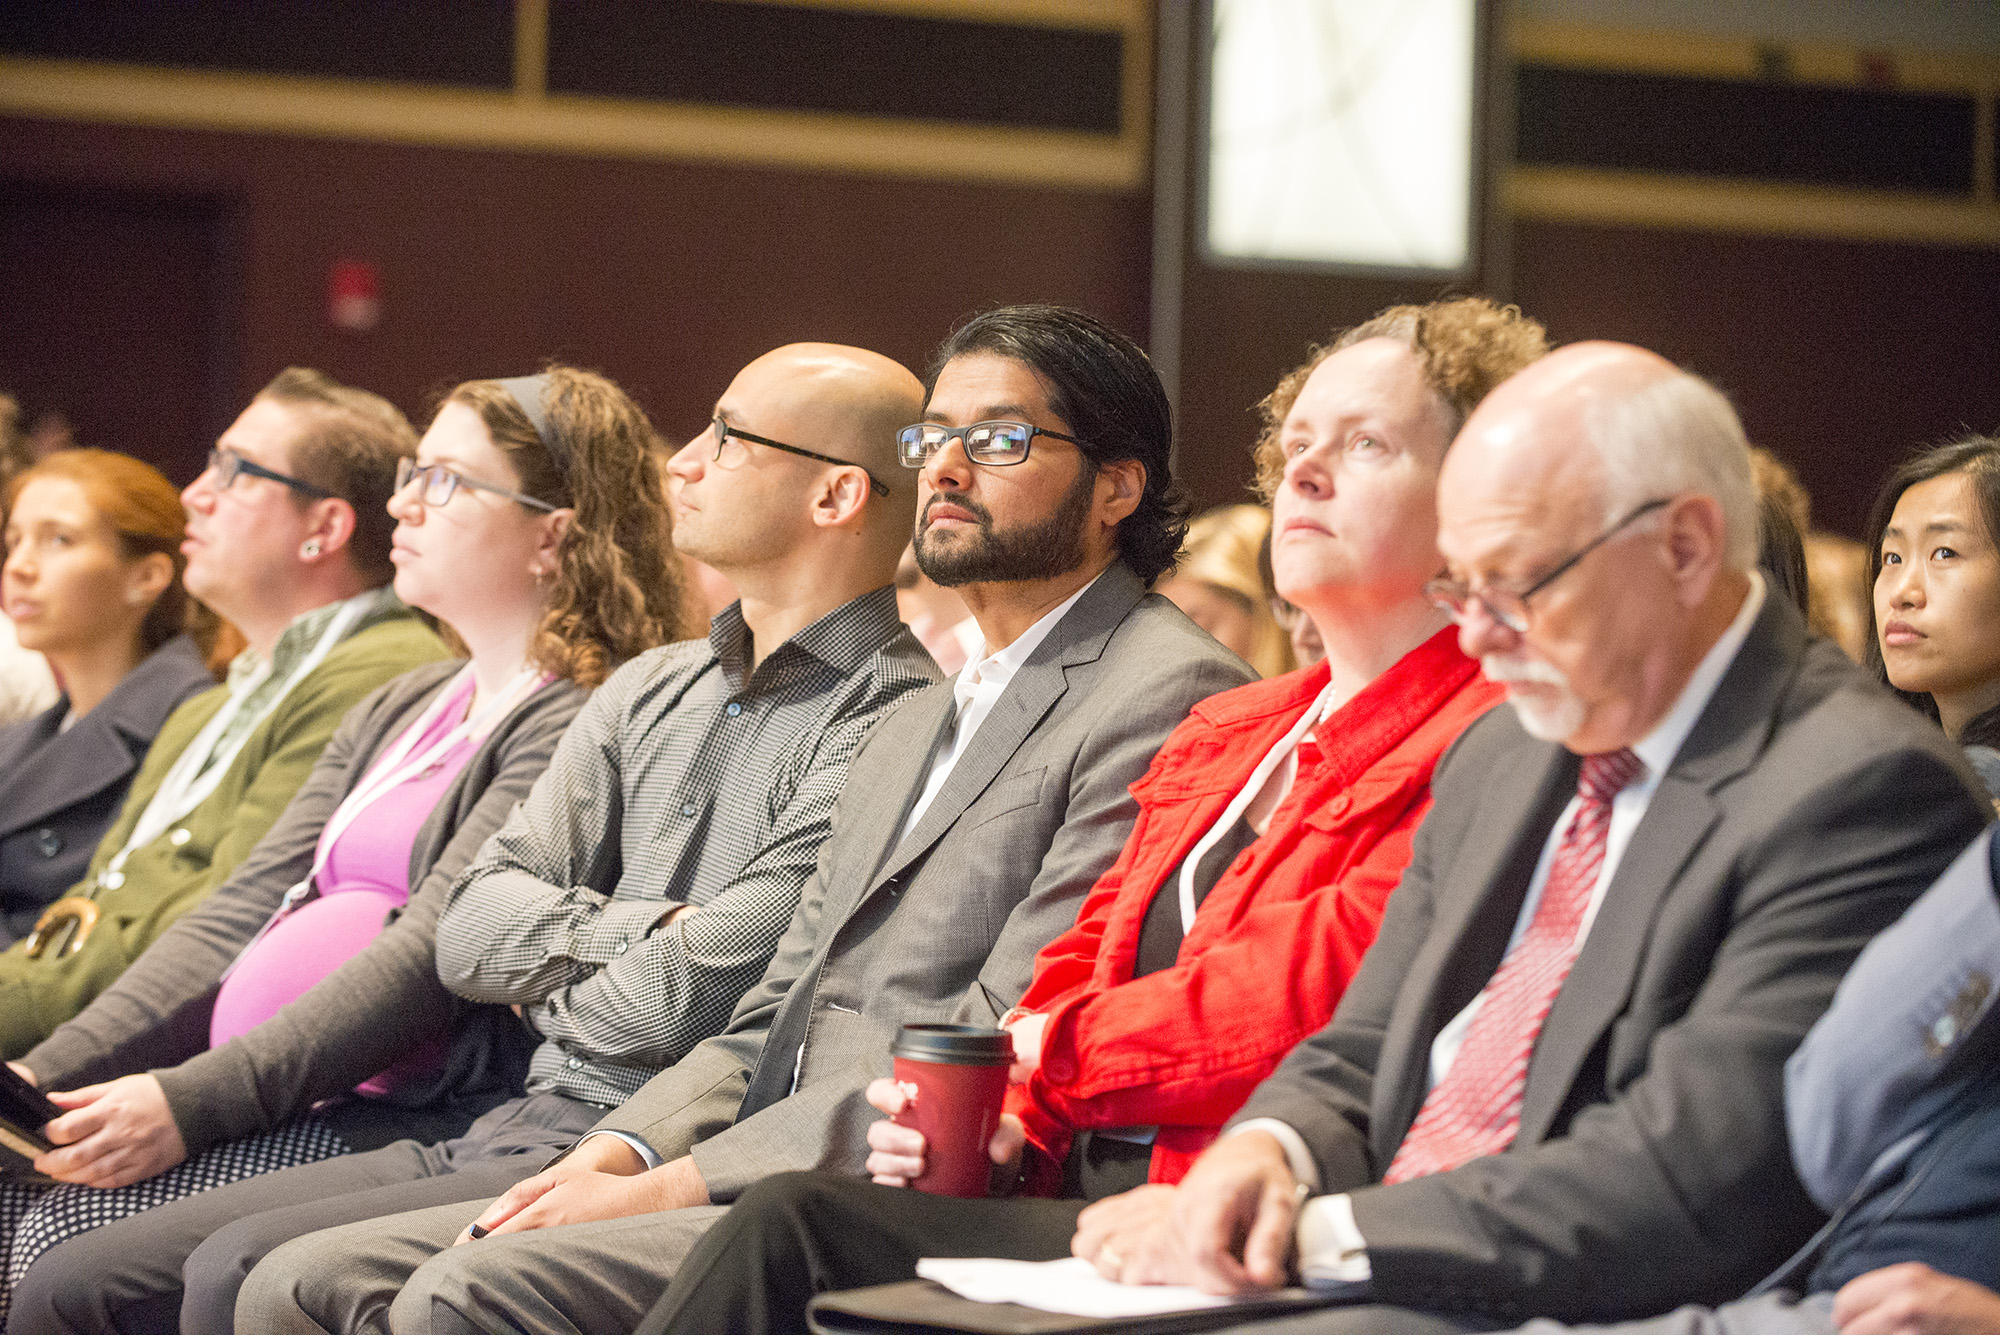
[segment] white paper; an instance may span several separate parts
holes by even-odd
[[[1095,1318],[1128,1318],[1226,1306],[1235,1299],[1208,1294],[1190,1286],[1128,1285],[1104,1278],[1089,1261],[1075,1257],[1041,1263],[989,1258],[924,1258],[918,1262],[917,1273],[972,1301],[1007,1302],[1048,1312]]]

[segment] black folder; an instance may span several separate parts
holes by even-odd
[[[5,1063],[0,1061],[0,1172],[10,1176],[39,1178],[30,1165],[35,1156],[53,1147],[40,1134],[44,1124],[62,1114],[42,1093]]]

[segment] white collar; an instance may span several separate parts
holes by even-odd
[[[1748,572],[1751,585],[1735,618],[1700,661],[1670,711],[1646,736],[1631,746],[1651,776],[1664,774],[1711,700],[1722,679],[1743,644],[1766,598],[1766,585],[1760,574],[1754,569]]]
[[[983,635],[955,681],[954,692],[961,709],[978,687],[985,685],[1004,690],[1012,677],[1077,601],[1102,577],[1102,573],[1040,618],[1010,644],[987,657]]]

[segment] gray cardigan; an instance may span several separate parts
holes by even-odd
[[[411,856],[410,903],[375,940],[272,1019],[216,1049],[207,1047],[210,1018],[221,974],[276,909],[286,889],[307,876],[324,822],[371,764],[464,664],[454,661],[422,666],[379,687],[349,712],[283,816],[223,885],[170,929],[81,1014],[64,1024],[23,1058],[44,1088],[65,1089],[148,1069],[159,1079],[190,1154],[274,1127],[344,1093],[428,1040],[450,1034],[451,1052],[440,1075],[379,1099],[347,1099],[327,1111],[353,1149],[450,1128],[518,1091],[533,1037],[507,1009],[463,1002],[441,986],[434,963],[434,931],[445,890],[540,775],[587,693],[569,682],[552,683],[518,706],[485,740],[418,832]]]

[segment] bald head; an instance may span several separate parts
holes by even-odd
[[[1756,512],[1749,474],[1748,447],[1735,412],[1717,390],[1652,351],[1616,342],[1594,341],[1567,346],[1523,370],[1490,394],[1466,423],[1440,475],[1440,497],[1500,496],[1516,507],[1523,523],[1561,524],[1593,517],[1608,523],[1652,499],[1693,491],[1713,497],[1724,515],[1726,564],[1747,571],[1756,560]]]
[[[1746,444],[1735,414],[1719,391],[1649,351],[1621,344],[1594,342],[1565,347],[1497,387],[1467,420],[1439,474],[1439,547],[1454,578],[1490,598],[1467,602],[1460,645],[1503,683],[1529,732],[1585,752],[1629,746],[1663,718],[1698,662],[1741,607],[1756,554],[1756,519]]]

